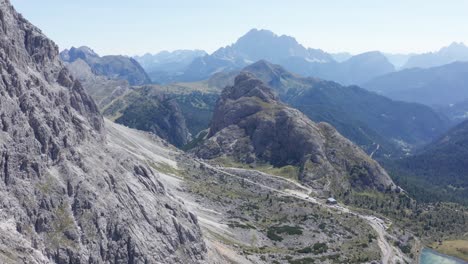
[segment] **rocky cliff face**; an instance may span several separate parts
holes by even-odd
[[[8,0],[0,0],[0,130],[0,263],[11,263],[192,263],[201,262],[206,251],[195,216],[184,209],[183,205],[169,194],[158,180],[157,173],[141,163],[135,161],[116,147],[106,143],[106,133],[101,116],[94,102],[84,91],[80,83],[73,78],[59,60],[57,46],[14,10]]]
[[[299,179],[308,184],[319,187],[325,187],[331,190],[336,189],[361,188],[373,188],[381,190],[394,187],[393,183],[385,171],[359,148],[342,136],[331,126],[325,123],[315,124],[299,111],[291,108],[279,102],[269,87],[249,73],[245,72],[236,77],[234,86],[226,87],[217,103],[207,140],[195,152],[201,157],[211,159],[226,156],[241,162],[251,164],[266,162],[278,167],[291,165],[300,167]]]

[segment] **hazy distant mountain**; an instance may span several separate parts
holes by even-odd
[[[127,80],[132,85],[141,85],[151,83],[151,81],[145,71],[137,61],[126,56],[116,55],[105,56],[101,57],[88,47],[81,47],[77,48],[73,47],[70,50],[66,49],[60,53],[61,60],[67,63],[72,63],[79,59],[85,61],[91,68],[94,74],[105,76],[112,79],[120,79]]]
[[[339,52],[337,53],[330,53],[330,54],[333,58],[334,60],[338,62],[342,62],[347,60],[353,56],[353,55],[347,52]]]
[[[458,61],[468,61],[468,47],[461,43],[457,43],[455,42],[448,46],[449,47],[444,47],[437,52],[433,52],[417,55],[410,57],[408,61],[404,66],[404,68],[416,68],[414,67],[423,68],[427,68],[439,66],[446,64],[452,63]]]
[[[417,104],[394,101],[356,86],[342,86],[334,82],[310,78],[302,78],[287,71],[279,65],[273,65],[263,60],[242,69],[252,73],[275,90],[284,102],[300,110],[315,122],[325,121],[333,125],[342,134],[360,146],[370,154],[375,151],[375,155],[380,156],[397,153],[399,149],[406,146],[400,144],[404,142],[409,145],[416,145],[426,143],[431,141],[446,130],[448,124],[447,120],[436,113],[429,107]]]
[[[139,62],[148,74],[153,82],[162,84],[171,82],[180,75],[187,66],[195,59],[207,55],[206,51],[198,50],[178,50],[171,52],[167,51],[163,51],[156,54],[150,54],[148,53],[142,56],[135,56],[134,59]]]
[[[143,68],[148,72],[160,70],[177,71],[182,70],[186,66],[192,62],[195,58],[200,57],[207,55],[206,51],[200,50],[176,50],[171,52],[167,51],[162,51],[156,54],[152,54],[148,53],[141,56],[135,56],[134,59],[138,61]]]
[[[421,200],[436,201],[447,200],[468,203],[468,121],[465,121],[445,134],[418,154],[407,158],[388,163],[387,166],[398,181],[413,193],[417,194],[417,198]]]
[[[468,62],[455,62],[455,63],[427,69],[416,68],[408,69],[378,77],[364,84],[363,87],[381,94],[396,100],[400,100],[410,102],[416,102],[431,105],[438,105],[447,106],[451,104],[455,104],[464,100],[468,99]]]
[[[376,51],[372,52],[368,52],[364,53],[354,56],[347,60],[341,63],[337,68],[336,73],[333,71],[330,72],[330,77],[326,78],[328,76],[318,76],[318,77],[339,82],[343,84],[360,84],[371,79],[376,76],[382,75],[387,73],[395,71],[395,68],[387,59],[382,53]]]
[[[259,60],[264,59],[276,63],[281,63],[282,61],[292,57],[296,57],[312,63],[323,63],[334,62],[331,55],[321,50],[306,48],[297,42],[294,38],[285,35],[279,36],[268,30],[261,30],[253,29],[237,40],[237,42],[229,46],[221,48],[216,51],[212,54],[196,59],[188,66],[182,79],[186,81],[200,80],[205,79],[217,72],[234,70],[239,69]]]
[[[319,64],[315,63],[311,63],[299,57],[292,57],[279,63],[290,71],[305,76],[309,76],[338,82],[345,85],[360,84],[378,76],[394,71],[394,67],[381,52],[368,52],[354,56],[345,61],[340,63],[336,62],[332,62]]]
[[[410,57],[415,56],[416,56],[416,54],[410,53],[411,54],[393,53],[384,53],[385,57],[386,56],[390,63],[391,63],[396,67],[394,68],[399,69],[403,67],[408,61]]]
[[[268,30],[261,30],[253,29],[240,38],[238,40],[235,44],[218,50],[211,55],[218,58],[223,58],[228,60],[240,58],[244,59],[248,63],[263,59],[274,62],[279,62],[284,59],[290,57],[301,57],[314,62],[327,62],[332,61],[332,57],[328,54],[321,50],[315,49],[308,49],[301,45],[292,37],[284,35],[279,36]]]

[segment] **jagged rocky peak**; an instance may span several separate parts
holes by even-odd
[[[303,182],[312,186],[334,191],[352,188],[359,189],[371,188],[380,190],[394,189],[395,185],[384,170],[358,147],[342,136],[330,125],[326,123],[314,123],[298,110],[289,107],[278,100],[269,87],[250,73],[243,72],[236,77],[234,85],[225,88],[216,106],[207,140],[194,151],[198,156],[208,159],[227,159],[252,165],[268,163],[276,167],[292,166],[298,168],[299,173],[298,178]]]
[[[60,62],[57,46],[13,9],[8,0],[0,0],[0,140],[0,263],[200,263],[205,257],[206,248],[195,216],[189,212],[165,190],[156,173],[143,162],[137,161],[116,146],[107,143],[103,120],[94,102]]]
[[[281,79],[288,78],[299,78],[299,76],[287,71],[279,65],[271,63],[265,60],[260,60],[248,66],[243,69],[245,71],[254,72],[257,77],[268,84],[273,83],[277,83],[281,81]]]
[[[270,88],[264,85],[262,81],[256,78],[254,74],[247,72],[243,72],[236,77],[234,82],[234,86],[230,86],[223,90],[222,97],[234,100],[236,100],[242,97],[255,97],[259,98],[265,102],[271,102],[277,100],[277,99]]]

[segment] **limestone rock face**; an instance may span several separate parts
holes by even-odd
[[[196,218],[186,210],[182,203],[170,195],[158,179],[157,173],[142,163],[134,160],[117,146],[108,144],[103,120],[94,102],[86,93],[79,82],[73,78],[59,60],[57,46],[13,9],[8,0],[0,0],[0,211],[0,263],[194,263],[203,262],[206,250]]]
[[[214,114],[207,140],[195,151],[200,157],[210,159],[225,156],[233,158],[239,162],[247,163],[266,162],[278,167],[289,165],[300,167],[299,179],[304,182],[313,186],[331,188],[358,188],[374,188],[380,190],[394,188],[394,184],[385,171],[359,148],[342,136],[331,126],[325,123],[316,124],[299,111],[289,107],[278,101],[270,88],[252,74],[243,72],[235,78],[235,85],[225,88],[217,104]]]

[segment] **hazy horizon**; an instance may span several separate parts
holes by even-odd
[[[292,36],[305,47],[321,49],[328,52],[348,52],[354,54],[376,50],[388,53],[421,53],[435,51],[454,42],[468,42],[468,30],[465,26],[468,20],[463,11],[468,10],[468,2],[459,0],[443,5],[436,1],[414,1],[410,3],[400,0],[391,2],[364,0],[344,3],[336,0],[324,2],[317,2],[302,0],[286,4],[276,1],[266,1],[226,3],[210,0],[206,0],[195,3],[187,0],[168,3],[159,1],[139,0],[131,3],[122,0],[112,1],[108,0],[96,1],[65,2],[57,0],[46,0],[34,2],[27,0],[10,0],[16,9],[33,23],[39,27],[63,49],[73,46],[88,46],[101,55],[115,54],[138,55],[183,49],[199,49],[211,53],[217,49],[233,43],[252,28],[267,29],[279,35]]]

